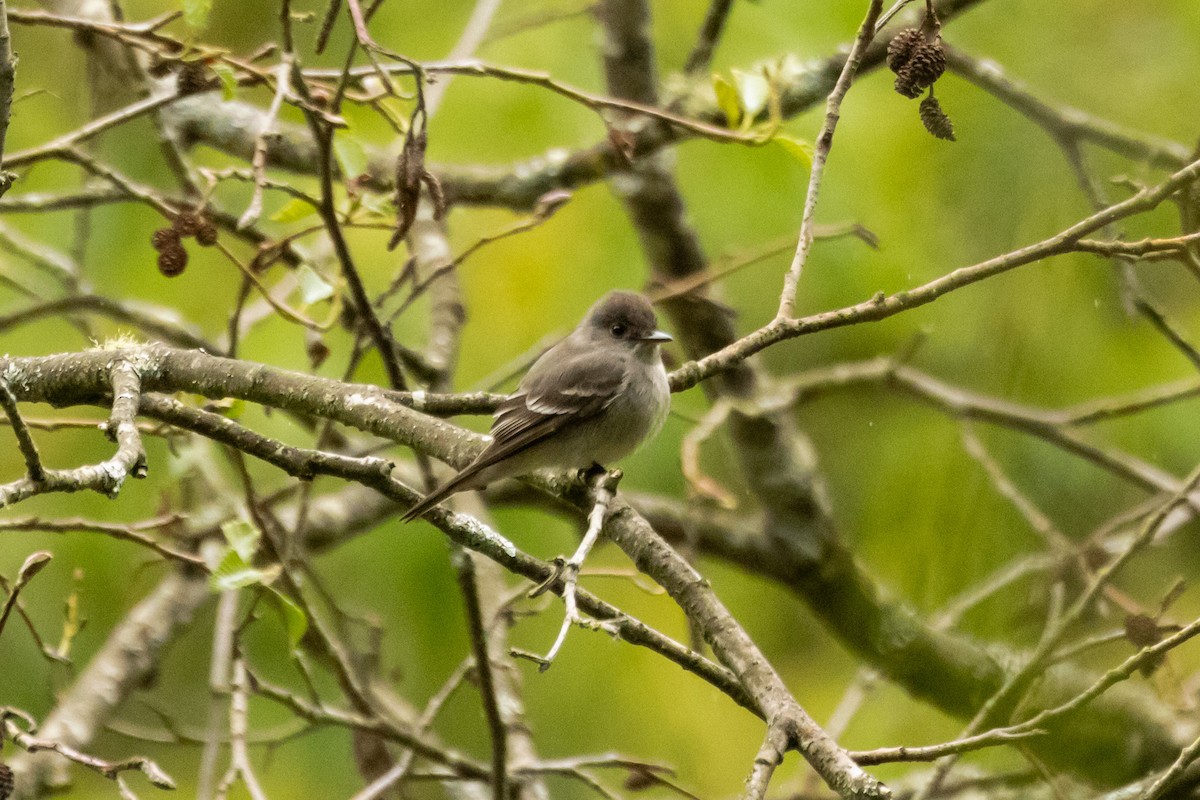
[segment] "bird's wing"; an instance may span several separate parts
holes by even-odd
[[[593,416],[607,409],[624,389],[628,377],[623,362],[586,347],[572,351],[560,346],[560,358],[542,359],[530,370],[514,395],[502,402],[496,412],[491,430],[492,442],[472,466],[481,469],[533,446],[570,424]]]
[[[593,416],[605,410],[625,389],[627,378],[624,362],[611,356],[597,356],[593,348],[576,345],[568,339],[539,359],[523,379],[516,393],[501,403],[495,414],[491,431],[492,441],[474,461],[411,508],[401,519],[409,522],[461,488],[482,471],[541,442],[570,424]]]

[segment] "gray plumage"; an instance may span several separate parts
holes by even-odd
[[[586,468],[594,464],[608,466],[627,455],[660,430],[670,406],[669,388],[659,346],[672,337],[657,329],[657,321],[649,302],[639,294],[614,291],[598,301],[568,337],[542,355],[525,375],[514,394],[501,403],[494,416],[489,445],[468,466],[411,508],[401,519],[407,523],[455,492],[481,488],[496,480],[525,474],[541,468]]]

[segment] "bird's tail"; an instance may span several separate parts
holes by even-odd
[[[407,523],[423,515],[439,503],[451,495],[463,489],[466,481],[476,475],[469,470],[464,470],[434,490],[410,508],[401,518],[401,522]]]

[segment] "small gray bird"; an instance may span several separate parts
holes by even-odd
[[[595,304],[572,333],[541,356],[522,379],[515,394],[501,403],[494,416],[490,442],[474,461],[411,508],[401,519],[407,523],[455,492],[481,488],[498,479],[521,475],[543,468],[587,468],[595,464],[608,465],[628,455],[660,429],[670,408],[669,386],[659,346],[672,337],[659,329],[650,303],[639,294],[613,291]]]

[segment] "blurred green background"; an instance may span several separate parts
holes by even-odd
[[[915,103],[893,93],[888,73],[863,75],[844,105],[817,215],[820,222],[859,221],[880,237],[877,252],[852,239],[817,243],[801,282],[799,311],[810,314],[908,287],[1053,234],[1090,212],[1055,143],[1016,113],[952,74],[938,82],[938,97],[956,124],[958,143],[936,141],[921,128]],[[777,375],[900,350],[921,334],[914,364],[949,382],[1019,402],[1055,407],[1189,376],[1191,366],[1143,322],[1126,315],[1113,267],[1099,258],[1071,255],[1028,266],[883,322],[820,333],[770,349],[763,362]],[[880,582],[923,612],[930,612],[1016,554],[1036,550],[1041,543],[962,450],[955,422],[885,390],[848,390],[797,409],[798,423],[815,441],[842,531]],[[1200,5],[1191,0],[1043,2],[992,0],[945,26],[945,40],[975,56],[990,58],[1049,98],[1191,146],[1200,125]],[[643,650],[576,630],[554,668],[543,675],[522,663],[531,725],[544,757],[614,750],[675,765],[682,784],[705,798],[736,795],[760,743],[762,724],[704,683]],[[608,288],[641,288],[647,273],[635,232],[608,186],[585,187],[545,226],[482,250],[460,269],[468,315],[457,388],[472,389],[549,334],[562,333]],[[428,526],[388,524],[319,559],[318,569],[351,610],[375,615],[386,625],[385,657],[402,694],[421,705],[441,684],[468,648],[445,540]],[[677,173],[696,228],[711,259],[796,234],[808,176],[804,166],[782,150],[690,141],[677,149]],[[429,128],[432,162],[504,164],[548,150],[589,146],[606,135],[598,116],[543,89],[458,77]],[[56,559],[23,596],[45,637],[56,640],[65,597],[76,587],[86,624],[71,653],[79,667],[164,570],[134,546],[96,536],[5,533],[0,540],[0,572],[11,577],[28,552],[48,548]],[[84,274],[99,293],[169,306],[214,339],[223,333],[241,278],[212,251],[195,251],[184,275],[166,280],[154,268],[148,237],[162,219],[142,205],[101,206],[92,216]],[[698,564],[816,719],[828,718],[858,666],[793,596],[773,585],[708,558]],[[1068,535],[1079,537],[1142,497],[1104,472],[1028,437],[980,427],[980,434],[1016,482]],[[14,25],[19,90],[7,149],[33,147],[92,116],[85,61],[67,31]],[[739,1],[712,69],[722,73],[790,53],[806,59],[826,56],[854,36],[866,2]],[[479,54],[490,62],[547,70],[565,83],[603,92],[596,26],[586,13],[486,45]],[[359,786],[347,735],[323,729],[269,750],[259,774],[272,797],[343,797]],[[193,727],[204,724],[211,603],[163,663],[157,681],[125,706],[124,719],[157,727],[150,705]],[[451,49],[474,4],[465,0],[392,0],[371,23],[377,40],[416,59],[440,59]],[[1187,401],[1097,429],[1092,435],[1182,475],[1196,460],[1196,401]],[[3,514],[133,520],[152,515],[176,492],[170,452],[153,442],[148,480],[128,483],[116,502],[85,495],[40,497]],[[962,726],[885,685],[873,696],[842,742],[852,748],[934,742],[953,737]],[[10,624],[0,645],[0,702],[43,716],[70,674],[41,660],[23,626]],[[682,495],[679,441],[707,405],[698,389],[675,397],[675,411],[659,440],[626,462],[627,486]],[[245,54],[277,36],[276,3],[217,0],[200,40]],[[1026,644],[1041,624],[1039,588],[1025,584],[968,616],[964,629],[983,638]],[[722,290],[745,332],[771,319],[790,252],[728,277]],[[700,0],[652,0],[661,76],[679,70],[708,4]],[[140,180],[171,186],[148,120],[105,134],[96,152]],[[685,620],[673,603],[619,578],[593,578],[588,586],[673,637],[687,639]],[[1196,284],[1176,264],[1157,263],[1138,268],[1153,297],[1188,333],[1199,330]],[[1190,533],[1151,555],[1123,587],[1151,605],[1175,576],[1197,567]],[[547,558],[574,548],[573,530],[540,515],[503,511],[498,526],[525,550]],[[244,344],[243,356],[296,370],[308,368],[300,329],[277,319],[259,325]],[[111,733],[88,749],[102,755],[150,754],[192,793],[199,749],[148,744]],[[23,355],[79,350],[91,343],[60,319],[4,332],[2,351]],[[475,691],[457,694],[436,727],[445,740],[486,758],[488,740]],[[48,465],[66,467],[104,458],[111,446],[95,431],[36,434]],[[387,232],[353,233],[351,245],[372,291],[381,291],[407,254],[385,251]],[[294,683],[278,621],[268,614],[251,630],[250,655],[260,672]],[[508,211],[467,208],[452,212],[449,233],[456,253],[519,219]],[[72,213],[5,215],[4,224],[65,250],[75,237]],[[1156,183],[1161,173],[1091,150],[1088,159],[1114,200],[1126,194],[1109,176]],[[75,168],[45,163],[25,173],[12,192],[68,191],[78,183]],[[560,607],[553,605],[516,628],[514,645],[543,652],[557,629]],[[339,65],[350,37],[343,19],[324,58],[310,54],[316,23],[297,24],[307,65]],[[1167,208],[1120,226],[1128,238],[1176,233],[1175,212]],[[386,147],[392,134],[367,111],[349,109],[350,137]],[[286,421],[248,408],[241,421],[301,445],[310,439]],[[705,469],[728,486],[741,488],[722,439],[705,446]],[[9,253],[0,253],[0,270],[49,298],[54,288]],[[496,27],[545,11],[582,8],[582,4],[508,1]],[[69,798],[115,797],[113,785],[80,771]],[[0,479],[15,479],[24,467],[9,434],[1,434]],[[326,338],[334,354],[319,372],[339,377],[351,339],[339,331]],[[787,133],[811,142],[821,121],[817,110],[786,123]],[[253,704],[254,727],[271,729],[287,717],[272,704]],[[420,311],[406,315],[397,332],[408,345],[424,342]],[[794,754],[777,780],[779,793],[799,788],[803,773]],[[138,20],[176,7],[148,1],[124,3],[129,20]],[[244,186],[219,191],[218,202],[236,215],[249,199]],[[609,546],[593,556],[595,567],[628,568],[625,557]],[[203,146],[192,153],[198,165],[225,166],[236,162]],[[554,780],[554,797],[589,797],[581,785]],[[0,314],[30,302],[0,286]],[[284,486],[285,478],[255,464],[263,488]],[[1200,604],[1188,594],[1174,613],[1183,619]],[[358,378],[384,382],[373,359]],[[1100,652],[1095,664],[1111,664],[1127,650]],[[1012,756],[997,752],[979,761],[1018,765]],[[234,487],[235,477],[215,453],[211,462]],[[240,99],[269,102],[261,89],[241,91]],[[1180,687],[1160,676],[1159,688],[1170,697]],[[122,327],[100,322],[98,333],[115,336]],[[268,194],[268,215],[287,199]],[[1176,672],[1187,672],[1187,654],[1176,654]],[[320,16],[322,3],[295,4]],[[156,791],[133,778],[143,798]],[[884,779],[908,768],[878,769]]]

